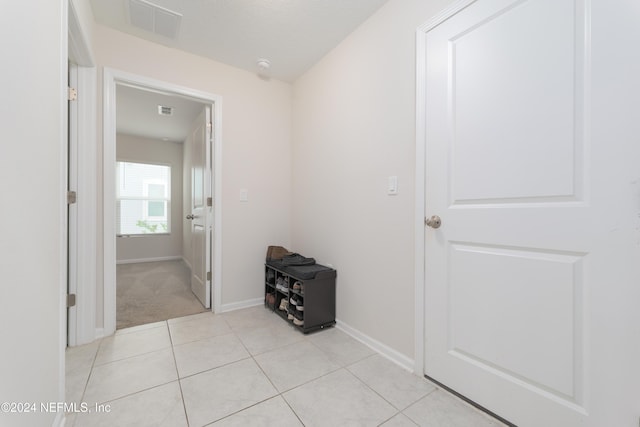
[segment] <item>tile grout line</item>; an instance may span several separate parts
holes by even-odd
[[[98,402],[92,402],[99,405],[106,404],[112,402],[138,394],[159,387],[160,387],[171,383],[175,381],[167,381],[169,382],[159,384],[140,390],[110,399],[105,400]],[[81,399],[82,403],[84,400],[89,380],[91,378],[95,366],[92,365],[89,376],[86,383]],[[94,363],[102,343],[103,338],[98,345],[98,349],[94,358]],[[74,420],[74,424],[68,427],[72,427],[75,423],[76,420]],[[99,367],[104,365],[98,365]],[[184,408],[184,401],[183,406]]]
[[[168,321],[166,321],[166,326],[168,331],[172,354],[175,368],[176,372],[177,382],[179,387],[182,404],[183,411],[185,416],[186,424],[187,422],[187,427],[190,425],[185,403],[183,390],[182,387],[180,375],[178,368],[177,360],[175,354],[175,348],[174,348],[172,336]]]
[[[413,420],[406,415],[403,411],[414,405],[418,402],[439,389],[437,386],[429,381],[428,383],[433,385],[433,389],[424,395],[415,400],[405,407],[401,409],[398,408],[363,380],[358,377],[355,373],[348,369],[348,367],[367,359],[376,356],[383,356],[376,352],[376,353],[365,358],[358,362],[352,363],[343,368],[348,372],[355,378],[363,384],[395,409],[399,411],[390,418],[393,418],[399,414],[403,414],[413,422]]]
[[[297,413],[291,406],[283,394],[276,386],[255,358],[255,356],[259,355],[253,355],[248,349],[240,337],[236,333],[236,337],[240,342],[243,346],[254,362],[258,367],[277,393],[276,395],[255,404],[251,406],[236,412],[238,413],[271,399],[276,397],[280,397],[290,409],[296,418],[298,419],[302,426],[305,426],[304,422],[302,421],[300,417]],[[287,346],[285,346],[278,348],[283,348]],[[295,387],[290,390],[296,389]],[[259,354],[265,354],[266,352]],[[234,415],[230,414],[229,416]],[[288,392],[289,390],[285,391]]]
[[[249,356],[230,362],[228,362],[218,366],[200,371],[187,375],[185,375],[181,377],[178,378],[181,380],[188,379],[198,375],[211,372],[217,369],[227,367],[236,363],[243,361],[245,361],[251,358],[251,356]]]
[[[118,359],[116,359],[103,363],[94,366],[97,368],[103,367],[113,363],[121,362],[126,360],[141,356],[149,355],[149,354],[165,350],[171,348],[171,345],[165,347],[159,348],[141,353],[132,355]]]
[[[280,396],[285,403],[300,422],[302,426],[305,426],[304,422],[302,420],[298,414],[294,409],[286,398],[283,394],[280,394]]]
[[[100,401],[102,402],[94,402],[100,405],[109,403],[113,402],[129,397],[133,396],[137,394],[141,393],[160,387],[170,384],[177,381],[178,380],[173,380],[166,382],[162,383],[129,393],[111,399]]]
[[[93,358],[90,370],[89,369],[89,374],[85,383],[85,384],[81,398],[81,402],[83,402],[85,397],[89,382],[94,372],[95,367],[96,367],[95,363],[97,359],[100,349],[102,346],[104,339],[105,338],[101,338],[96,350],[96,352]]]
[[[123,332],[118,332],[120,331],[124,331],[129,328],[120,329],[116,330],[116,332],[112,335],[110,337],[120,337],[129,335],[142,332],[151,331],[157,329],[159,329],[163,327],[161,324],[160,326],[156,326],[152,327],[138,329],[138,330]],[[131,328],[135,328],[138,326],[134,326]],[[165,322],[167,321],[162,321]]]
[[[377,427],[382,427],[383,425],[399,415],[402,415],[406,417],[414,426],[419,427],[414,421],[401,412],[399,412],[377,425]]]
[[[178,379],[186,379],[203,373],[210,372],[219,368],[225,367],[238,362],[246,360],[253,357],[252,356],[240,338],[236,335],[234,331],[230,327],[230,332],[224,334],[212,336],[193,341],[191,341],[174,345],[172,343],[172,348],[175,350],[175,347],[179,347],[198,342],[226,336],[229,335],[234,335],[246,351],[248,356],[240,359],[229,362],[223,364],[218,366],[193,373],[180,377],[180,373],[178,371]],[[177,367],[177,358],[176,360],[176,369]],[[175,357],[175,352],[174,353],[174,359]]]
[[[231,362],[221,366],[204,371],[202,372],[207,372],[212,371],[219,368],[223,366],[227,366],[237,362],[252,359],[255,364],[260,370],[276,392],[276,395],[272,396],[257,402],[251,405],[229,414],[223,417],[213,421],[205,425],[204,427],[211,426],[217,422],[249,409],[269,400],[273,399],[277,397],[282,396],[278,389],[273,383],[269,377],[264,371],[253,355],[248,349],[244,343],[230,325],[229,326],[232,331],[234,335],[243,347],[249,356],[249,357],[241,359],[237,361]]]
[[[337,364],[341,364],[337,361],[332,359],[327,352],[309,338],[304,337],[308,339],[306,340],[312,344],[324,354],[326,355],[329,360]],[[343,368],[344,367],[349,366],[353,364],[358,363],[368,358],[377,354],[379,354],[375,352],[372,354],[370,354],[362,357],[352,362],[344,364]]]
[[[129,393],[110,399],[104,400],[100,402],[94,402],[97,404],[104,404],[112,402],[144,392],[160,387],[171,383],[175,381],[169,381],[149,387],[133,392]],[[144,354],[148,354],[159,351],[164,351],[169,348],[164,348],[156,351],[150,352]],[[91,370],[91,374],[93,374],[93,371],[96,366],[92,366]],[[97,365],[98,368],[107,365],[108,363],[101,365]],[[104,339],[104,337],[99,344],[99,348],[100,348]],[[128,358],[120,359],[121,360],[125,360]],[[129,358],[136,357],[137,356],[132,356]],[[175,356],[174,358],[174,364],[175,362]],[[176,381],[180,379],[178,378]],[[96,356],[97,358],[97,351]],[[84,392],[83,397],[84,399]]]
[[[347,372],[354,378],[363,385],[370,390],[376,395],[382,399],[392,407],[396,412],[391,418],[395,417],[398,414],[402,412],[403,411],[399,409],[394,405],[390,402],[383,396],[375,390],[351,371],[347,367],[353,365],[352,363],[351,365],[345,366],[344,369]],[[419,399],[417,400],[419,400],[424,397],[424,396]]]
[[[88,384],[92,376],[95,362],[98,353],[102,344],[102,337],[97,345],[96,351],[92,359],[91,366],[88,373],[87,378],[84,384],[83,390],[80,397],[80,403],[84,402],[84,400]],[[78,415],[76,413],[76,417],[73,419],[73,423],[70,424],[69,427],[73,427],[76,423],[77,419],[76,419]],[[66,383],[66,377],[67,373],[65,368],[65,385]],[[66,413],[64,419],[68,419]],[[66,400],[66,391],[65,389],[65,402]],[[65,361],[66,359],[66,353],[65,355]],[[71,402],[66,402],[69,403]]]
[[[375,394],[379,396],[393,408],[397,411],[391,418],[397,416],[401,411],[370,387],[354,374],[346,368],[347,367],[378,354],[377,351],[354,362],[348,364],[342,365],[332,360],[324,350],[314,343],[307,335],[303,335],[303,341],[307,342],[320,351],[325,358],[331,362],[335,363],[338,367],[326,373],[297,385],[281,392],[275,385],[259,363],[255,358],[256,357],[272,351],[279,350],[289,346],[297,345],[299,343],[293,343],[277,347],[258,354],[254,355],[248,350],[239,336],[237,337],[250,355],[253,360],[263,373],[268,380],[296,417],[304,427],[304,424],[297,413],[291,406],[284,394],[324,377],[330,375],[343,369],[368,388],[372,390]],[[238,413],[272,398],[271,397],[234,413]],[[416,403],[414,402],[406,407]],[[230,414],[226,417],[233,415],[234,414]]]

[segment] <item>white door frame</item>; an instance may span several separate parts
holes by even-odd
[[[112,335],[116,329],[116,249],[115,192],[116,134],[116,84],[125,84],[187,97],[211,104],[214,117],[213,144],[214,161],[212,174],[213,204],[214,208],[212,278],[213,297],[212,312],[219,312],[221,304],[221,287],[222,273],[221,269],[222,227],[221,211],[222,143],[221,119],[222,109],[222,97],[217,95],[105,67],[103,74],[104,81],[103,96],[103,183],[104,223],[104,336]]]
[[[97,178],[95,171],[97,151],[96,146],[96,99],[97,75],[92,52],[72,1],[68,1],[68,24],[65,29],[68,33],[69,50],[68,57],[71,62],[69,70],[79,95],[74,108],[70,110],[69,122],[71,138],[69,142],[70,161],[68,165],[71,189],[78,193],[77,203],[73,206],[74,214],[69,217],[69,258],[68,262],[70,290],[76,293],[76,305],[69,309],[67,332],[67,345],[72,346],[88,343],[96,338],[95,324],[96,320],[96,255],[97,249],[95,245],[97,234],[96,228]]]
[[[425,49],[427,32],[478,0],[459,0],[416,29],[416,150],[415,219],[414,223],[415,229],[415,246],[414,250],[415,256],[415,339],[414,372],[422,376],[425,374],[424,364],[425,328],[426,315],[425,308],[425,267],[425,228],[426,208],[425,204],[426,176],[426,89],[425,85],[426,73],[426,53]]]
[[[69,3],[65,0],[59,0],[61,14],[59,24],[59,41],[60,45],[58,71],[60,80],[58,89],[59,95],[57,112],[59,121],[59,131],[57,144],[59,144],[58,175],[59,201],[56,208],[62,221],[58,231],[58,269],[59,273],[57,278],[58,294],[59,298],[57,302],[51,301],[51,305],[57,303],[59,312],[58,321],[58,344],[57,395],[61,402],[65,400],[66,378],[66,361],[65,352],[67,344],[67,320],[66,298],[68,283],[68,276],[67,272],[68,260],[67,252],[68,248],[67,205],[65,195],[67,187],[68,175],[68,164],[67,160],[68,146],[68,106],[67,102],[68,68],[68,60],[69,56],[68,45],[69,22],[68,17]],[[63,426],[65,422],[65,413],[61,411],[55,415],[51,426]],[[50,278],[53,283],[54,278]]]

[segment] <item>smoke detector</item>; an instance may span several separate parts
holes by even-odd
[[[174,40],[177,36],[182,16],[181,14],[159,6],[144,0],[129,0],[128,4],[130,24],[136,27]]]
[[[173,107],[167,106],[158,105],[158,114],[162,116],[172,116],[173,114]]]
[[[263,58],[257,60],[258,74],[258,75],[263,76],[267,76],[269,70],[271,65],[269,60]]]

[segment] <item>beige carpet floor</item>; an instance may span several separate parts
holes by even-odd
[[[117,279],[116,294],[117,302],[116,325],[118,329],[166,320],[207,311],[191,291],[190,284],[190,270],[182,260],[117,265]]]

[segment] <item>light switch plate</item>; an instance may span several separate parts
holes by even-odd
[[[387,194],[390,195],[396,195],[398,192],[398,177],[396,176],[389,176],[388,179],[388,189]]]
[[[243,202],[247,202],[248,200],[248,190],[246,189],[241,189],[240,192],[240,201]]]

